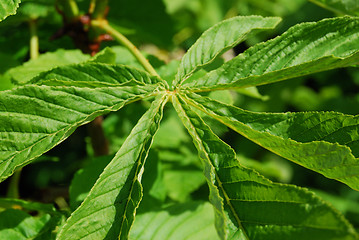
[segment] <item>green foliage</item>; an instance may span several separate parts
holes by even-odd
[[[359,59],[359,19],[355,17],[339,17],[297,24],[279,36],[255,45],[227,61],[220,58],[227,51],[242,45],[256,33],[275,28],[281,19],[277,17],[239,16],[223,20],[204,32],[182,57],[167,64],[147,53],[148,63],[127,38],[114,30],[126,28],[131,33],[135,30],[140,42],[145,40],[170,48],[174,20],[168,15],[186,7],[196,9],[200,1],[166,2],[168,14],[163,1],[147,2],[137,12],[139,1],[127,4],[120,0],[112,6],[108,19],[118,24],[113,28],[105,21],[91,25],[91,15],[78,15],[76,2],[62,1],[65,19],[71,9],[78,28],[70,29],[71,22],[60,31],[69,31],[72,36],[78,31],[85,37],[90,50],[95,49],[106,34],[114,35],[125,47],[109,47],[91,57],[77,50],[57,50],[43,54],[20,65],[16,62],[1,65],[7,79],[11,78],[16,87],[0,93],[0,181],[4,181],[25,166],[42,165],[46,163],[33,161],[47,152],[60,149],[60,156],[68,152],[61,144],[81,126],[87,124],[89,132],[96,125],[102,127],[111,145],[108,156],[101,156],[88,144],[100,139],[102,128],[88,138],[84,160],[76,155],[66,171],[76,172],[69,190],[69,207],[63,198],[54,198],[61,210],[56,209],[53,205],[14,199],[0,199],[0,238],[9,239],[241,239],[358,239],[356,212],[359,186],[359,116],[329,111],[275,113],[252,111],[270,97],[280,97],[286,89],[261,94],[259,86],[291,79],[278,85],[297,89],[304,77],[325,71],[358,65]],[[269,150],[274,157],[288,159],[294,172],[309,169],[318,177],[334,179],[333,183],[353,196],[346,200],[292,184],[272,182],[268,177],[290,182],[290,174],[281,172],[280,166],[266,167],[263,162],[235,156],[239,141],[239,153],[246,154],[246,146],[261,154],[250,158],[261,158],[262,148]],[[300,6],[284,1],[230,1],[234,5],[214,0],[208,0],[210,12],[218,13],[213,18],[222,19],[225,11],[231,9],[227,16],[239,10],[238,6],[276,6],[281,2],[293,12]],[[24,1],[32,12],[24,8],[12,24],[51,17],[48,4],[42,1]],[[351,1],[324,2],[330,7],[349,9]],[[328,98],[335,95],[335,91],[321,89]],[[238,102],[253,98],[243,109]],[[254,143],[244,142],[234,131]],[[0,8],[2,19],[10,14]],[[114,20],[117,9],[123,18]],[[156,14],[158,18],[148,19],[148,13]],[[302,97],[309,92],[300,91]]]

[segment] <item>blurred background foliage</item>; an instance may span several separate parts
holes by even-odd
[[[274,30],[252,36],[246,41],[225,54],[223,59],[212,64],[220,64],[257,43],[275,37],[297,23],[313,21],[349,13],[345,11],[329,11],[333,8],[323,8],[321,1],[291,0],[136,0],[111,0],[109,4],[108,21],[135,43],[148,58],[162,77],[171,82],[178,64],[178,60],[200,35],[206,29],[224,19],[239,15],[281,16],[283,20],[279,27]],[[24,199],[43,202],[55,202],[60,208],[73,210],[80,204],[103,169],[121,145],[137,121],[148,107],[148,102],[142,101],[127,106],[119,111],[105,116],[103,127],[110,146],[110,156],[95,157],[89,139],[86,126],[81,127],[68,139],[32,164],[24,167],[20,181],[20,196]],[[63,25],[61,15],[56,12],[54,0],[23,0],[17,14],[0,23],[0,90],[10,89],[32,70],[36,73],[60,65],[85,61],[90,57],[77,50],[69,37],[53,38]],[[340,69],[264,86],[236,91],[227,91],[209,94],[213,98],[252,111],[278,112],[297,111],[336,111],[354,115],[358,114],[359,98],[359,70],[354,68]],[[144,200],[140,205],[139,213],[175,203],[184,203],[190,201],[207,201],[208,191],[195,149],[190,138],[177,117],[172,107],[168,105],[159,131],[155,138],[142,181],[144,185]],[[235,149],[239,159],[244,165],[253,168],[274,181],[294,184],[311,189],[342,211],[355,227],[359,229],[359,194],[338,182],[330,180],[279,157],[242,137],[214,121],[205,117],[207,121],[217,134]],[[113,42],[107,42],[101,47],[110,46],[116,57],[114,62],[142,68],[126,49]],[[29,61],[29,23],[32,21],[36,22],[41,56],[37,59]],[[78,1],[80,8],[85,14],[88,8],[89,1]],[[5,196],[9,179],[0,185],[0,193]],[[210,65],[195,74],[193,78],[199,77],[207,71],[212,70]],[[44,68],[44,63],[50,63]]]

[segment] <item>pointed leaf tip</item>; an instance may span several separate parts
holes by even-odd
[[[225,20],[212,27],[203,33],[202,35],[183,57],[179,66],[177,74],[173,83],[173,87],[182,84],[195,70],[208,64],[214,60],[218,56],[246,39],[249,33],[257,31],[275,28],[277,24],[282,20],[278,17],[245,16],[240,16]]]

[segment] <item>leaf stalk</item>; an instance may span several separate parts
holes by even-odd
[[[78,17],[79,15],[79,9],[75,0],[58,0],[58,4],[62,7],[62,10],[66,20],[70,20],[70,21]]]
[[[30,59],[37,59],[39,55],[39,39],[37,33],[37,29],[36,20],[31,20],[29,21],[30,37]]]
[[[145,69],[147,71],[152,75],[155,76],[159,77],[158,73],[157,73],[153,67],[149,62],[141,53],[135,45],[125,37],[125,36],[109,25],[107,21],[103,19],[99,20],[92,20],[91,22],[91,26],[96,27],[105,31],[109,34],[117,41],[129,50],[133,55]]]
[[[6,196],[7,198],[18,199],[20,198],[19,189],[19,185],[20,181],[21,173],[22,168],[18,170],[14,172],[14,173],[10,179],[10,181],[8,187]]]

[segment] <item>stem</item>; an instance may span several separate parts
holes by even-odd
[[[98,0],[91,0],[89,6],[89,11],[88,9],[89,14],[92,14],[94,11],[96,5],[96,1]]]
[[[103,116],[98,116],[100,117],[96,117],[93,121],[88,124],[88,134],[91,140],[91,143],[94,153],[95,156],[104,156],[109,154],[109,144],[105,136],[105,135],[102,124],[103,120]]]
[[[91,22],[92,26],[97,27],[105,31],[111,35],[115,39],[129,50],[133,55],[140,63],[151,75],[160,77],[152,66],[148,61],[132,43],[126,37],[116,30],[110,26],[106,20],[92,20]]]
[[[37,29],[36,20],[32,18],[29,22],[30,36],[30,59],[37,59],[39,55],[39,39],[37,33]],[[6,196],[9,198],[13,198],[18,199],[20,198],[19,187],[20,180],[22,168],[21,168],[14,172],[9,181],[9,183]]]
[[[73,19],[79,16],[79,10],[77,4],[75,0],[58,0],[59,3],[62,7],[62,9],[66,18],[67,19],[71,21]]]
[[[15,171],[10,180],[8,187],[7,194],[6,193],[7,198],[12,198],[19,199],[20,196],[19,191],[19,184],[20,180],[21,172],[22,169],[18,169],[20,170]]]
[[[108,0],[92,0],[91,2],[93,9],[92,15],[92,19],[104,19],[105,15],[106,15],[106,11],[108,4]]]
[[[39,55],[39,39],[37,33],[37,31],[36,20],[31,20],[29,21],[30,35],[30,59],[37,59]]]

